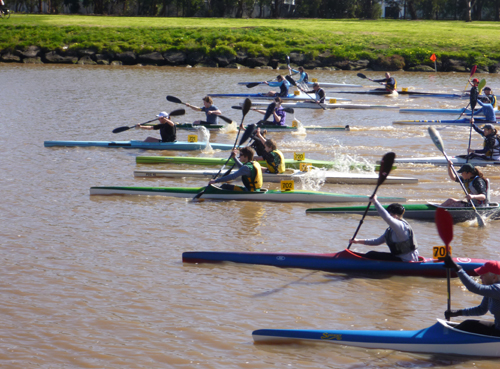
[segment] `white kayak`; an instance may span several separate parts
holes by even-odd
[[[317,81],[320,85],[320,87],[327,88],[359,88],[364,86],[356,84],[335,83],[321,82]],[[258,82],[240,82],[237,84],[242,85],[246,85],[258,83]],[[315,82],[307,82],[306,84],[312,88],[312,87]],[[262,85],[266,85],[262,82],[260,82]]]
[[[396,158],[394,162],[401,164],[426,164],[443,165],[447,165],[447,162],[443,155],[436,157],[428,157],[406,158]],[[468,162],[469,163],[478,166],[496,165],[500,165],[500,161],[496,160],[485,160],[476,158],[472,158],[467,161],[465,158],[452,156],[454,157],[449,157],[454,165],[462,165]]]
[[[428,126],[437,125],[462,126],[470,126],[470,118],[462,118],[464,119],[446,120],[405,120],[393,121],[392,124],[405,125],[424,125]],[[474,122],[478,125],[484,124],[480,118],[476,118]],[[493,124],[497,124],[499,123],[490,123],[488,120],[488,123]]]
[[[364,173],[355,173],[335,172],[316,170],[312,172],[303,172],[296,170],[288,170],[282,174],[263,173],[263,178],[265,182],[279,183],[283,180],[312,180],[325,181],[325,183],[346,184],[376,184],[378,181],[378,174]],[[142,177],[153,178],[157,177],[178,178],[198,178],[206,180],[213,178],[220,170],[134,170],[134,177]],[[409,177],[388,176],[384,183],[387,184],[399,184],[418,183],[418,179]]]
[[[301,109],[399,109],[399,106],[383,105],[356,104],[344,103],[333,103],[331,102],[318,104],[318,103],[304,101],[302,102],[285,102],[280,105],[285,108]],[[266,107],[270,104],[266,102],[252,102],[252,106],[257,108],[262,107],[262,108]],[[240,103],[241,107],[244,103]]]

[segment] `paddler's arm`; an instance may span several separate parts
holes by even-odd
[[[404,222],[395,218],[391,216],[383,206],[379,203],[377,199],[377,195],[374,195],[370,200],[376,208],[378,213],[384,220],[389,226],[395,234],[398,241],[405,241],[408,237],[406,230],[407,228]]]
[[[233,180],[244,175],[250,176],[251,175],[251,171],[249,167],[247,166],[243,166],[234,173],[217,179],[216,180],[212,180],[208,183],[210,184],[224,182],[228,182]]]
[[[453,170],[452,169],[453,164],[450,159],[449,161],[448,159],[448,168],[447,166],[449,178],[453,181],[457,182],[458,181],[456,176]]]
[[[185,103],[186,106],[191,108],[192,109],[196,111],[202,111],[202,109],[198,107],[192,105],[188,103]]]

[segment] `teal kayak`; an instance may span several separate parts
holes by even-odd
[[[180,141],[172,142],[148,142],[132,140],[133,141],[44,141],[44,147],[95,147],[118,148],[133,149],[156,150],[177,150],[186,151],[201,150],[205,149],[207,145],[206,142],[184,142]],[[233,145],[229,144],[225,144],[209,143],[214,150],[232,150]]]

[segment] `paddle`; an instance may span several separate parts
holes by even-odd
[[[301,91],[302,91],[316,103],[324,110],[326,110],[326,109],[320,102],[315,99],[310,95],[306,92],[301,89]],[[290,76],[285,76],[286,79],[293,85],[297,87],[298,87],[296,81]]]
[[[242,111],[242,119],[240,124],[240,128],[243,125],[244,119],[246,115],[249,111],[251,107],[252,101],[248,98],[246,98],[244,102],[243,108]],[[219,171],[212,179],[217,179],[217,178],[222,171],[230,160],[233,154],[233,151],[236,147],[241,129],[239,129],[234,143],[233,148],[231,151],[231,154],[227,160]],[[192,199],[194,200],[192,201],[199,199],[205,192],[208,187],[208,185]]]
[[[179,98],[169,95],[167,95],[166,98],[168,101],[185,105],[189,107],[193,107],[190,104],[182,102]],[[231,124],[233,122],[232,119],[226,117],[221,115],[218,115],[218,117],[227,123]],[[201,111],[201,108],[195,107],[193,108],[195,108],[200,111]]]
[[[452,217],[449,212],[445,209],[441,208],[437,208],[435,215],[435,222],[440,236],[446,246],[447,257],[450,257],[449,246],[453,238],[453,221]],[[450,272],[450,268],[447,267],[446,271],[447,277],[447,289],[448,295],[447,310],[451,312],[451,303]],[[450,321],[449,317],[447,320]]]
[[[292,114],[294,114],[294,109],[290,107],[282,107],[285,112]],[[242,107],[240,106],[233,106],[230,108],[237,110],[242,110]],[[251,108],[251,110],[256,111],[262,109],[255,108]]]
[[[389,174],[391,170],[396,156],[394,152],[389,152],[384,155],[380,163],[379,176],[375,189],[371,197],[375,195],[379,187],[385,180]],[[369,202],[367,207],[354,234],[352,238],[353,239],[355,238],[360,228],[363,223],[363,221],[366,216],[370,206],[372,202]],[[352,243],[350,242],[347,249],[350,249]]]
[[[253,137],[256,126],[255,124],[249,124],[245,129],[245,131],[241,139],[240,140],[238,145],[241,146],[250,138]],[[222,175],[222,177],[229,175],[235,166],[236,164],[235,162],[231,168]]]
[[[137,126],[146,124],[158,120],[158,117],[154,119],[146,122],[137,124],[132,126],[124,126],[116,128],[111,132],[113,133],[118,133],[129,130],[130,129],[136,128]],[[172,116],[178,116],[186,114],[184,109],[173,110],[169,115],[169,117]]]
[[[462,96],[465,94],[466,90],[470,83],[470,80],[475,73],[477,69],[477,65],[474,65],[471,70],[471,72],[467,83],[464,89],[464,93],[463,91]]]
[[[438,149],[438,150],[442,152],[445,157],[448,162],[450,160],[444,150],[444,145],[442,140],[437,130],[433,127],[429,127],[428,130],[429,133],[433,142]],[[474,211],[479,227],[484,227],[485,225],[484,221],[480,214],[478,213],[476,208],[472,200],[469,201]],[[466,196],[469,195],[464,185],[455,169],[453,165],[451,165],[451,169],[458,180]]]

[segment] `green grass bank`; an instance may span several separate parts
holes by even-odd
[[[476,64],[484,70],[491,70],[500,63],[500,22],[424,21],[391,20],[266,19],[109,17],[101,16],[13,14],[9,20],[0,20],[0,51],[13,53],[33,45],[40,47],[42,51],[56,51],[62,53],[75,52],[81,50],[92,50],[97,53],[119,53],[131,51],[138,55],[156,52],[162,53],[170,51],[195,52],[208,58],[219,56],[236,56],[238,52],[244,53],[249,57],[263,57],[284,62],[287,54],[294,53],[303,54],[305,63],[321,60],[323,64],[336,62],[366,60],[395,69],[421,65],[434,66],[428,57],[435,52],[440,65],[451,59],[457,60],[468,66]]]

